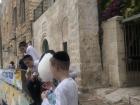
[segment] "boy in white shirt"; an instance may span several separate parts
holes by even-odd
[[[59,52],[58,52],[54,54],[50,61],[51,63],[51,67],[52,73],[54,78],[60,81],[59,85],[58,85],[54,91],[54,94],[52,98],[54,98],[55,102],[51,103],[48,98],[49,98],[49,92],[47,95],[44,91],[42,94],[42,98],[43,100],[42,105],[78,105],[78,91],[76,83],[72,78],[69,78],[69,73],[70,59],[67,53],[63,51]]]
[[[19,45],[19,49],[21,52],[22,53],[25,55],[31,55],[35,63],[36,62],[40,59],[40,57],[38,53],[34,47],[30,44],[28,44],[24,41],[22,42],[20,42]]]

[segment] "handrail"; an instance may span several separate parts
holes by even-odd
[[[132,16],[123,20],[122,23],[124,23],[136,20],[140,19],[140,14],[139,14]]]

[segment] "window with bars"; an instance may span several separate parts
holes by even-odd
[[[21,23],[25,22],[25,0],[20,0],[20,13]]]
[[[15,31],[16,30],[17,22],[17,9],[16,6],[13,10],[13,30]]]

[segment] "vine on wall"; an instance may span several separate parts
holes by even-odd
[[[126,18],[140,13],[140,1],[138,0],[101,0],[101,8],[102,14],[101,12],[102,18],[102,20],[106,20],[114,16],[124,16]]]

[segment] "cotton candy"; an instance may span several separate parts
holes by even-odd
[[[39,63],[38,67],[38,71],[39,75],[43,82],[53,81],[51,80],[53,79],[52,74],[50,68],[50,59],[51,59],[53,55],[49,53],[46,53],[43,57]]]

